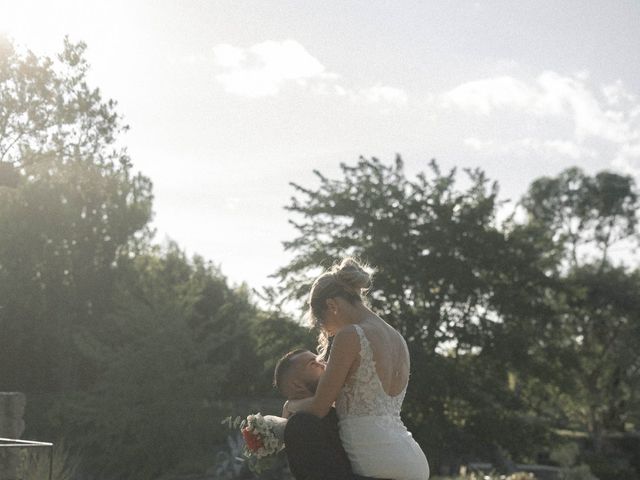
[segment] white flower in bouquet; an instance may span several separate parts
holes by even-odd
[[[239,428],[245,443],[244,452],[249,468],[256,473],[260,473],[271,468],[278,463],[277,460],[278,455],[284,448],[284,429],[288,420],[281,417],[270,415],[263,416],[261,413],[249,414],[243,421],[240,416],[233,419],[229,417],[222,422],[233,429]]]

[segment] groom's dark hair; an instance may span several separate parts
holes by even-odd
[[[282,393],[281,387],[282,383],[284,377],[291,368],[293,363],[291,359],[294,356],[307,351],[306,349],[297,349],[291,351],[287,353],[279,359],[276,365],[274,372],[273,386],[277,389]]]

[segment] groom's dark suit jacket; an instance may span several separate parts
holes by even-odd
[[[338,421],[335,410],[333,407],[326,416],[321,419],[309,413],[301,412],[295,414],[289,418],[284,434],[285,446],[290,469],[296,480],[364,480],[368,478],[353,474],[347,455],[339,438]]]

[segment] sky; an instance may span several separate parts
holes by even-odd
[[[592,174],[605,169],[640,177],[640,3],[636,0],[525,0],[465,1],[291,0],[164,0],[144,1],[0,0],[0,31],[38,54],[52,55],[61,50],[64,36],[87,43],[91,85],[119,103],[117,108],[131,128],[121,140],[128,148],[135,167],[154,181],[156,240],[174,239],[190,254],[197,253],[216,263],[233,284],[244,282],[257,289],[275,282],[268,277],[292,257],[281,244],[297,235],[288,222],[292,215],[284,209],[294,192],[290,181],[311,188],[317,184],[313,169],[333,178],[340,175],[339,163],[354,164],[361,155],[390,162],[400,153],[410,177],[423,170],[434,157],[443,169],[479,167],[500,184],[501,199],[517,201],[533,180],[577,165]]]

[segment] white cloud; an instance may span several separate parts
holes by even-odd
[[[348,94],[347,90],[343,87],[339,85],[335,85],[334,88],[335,95],[344,96]]]
[[[479,80],[465,83],[442,95],[441,99],[444,106],[454,106],[486,115],[491,114],[494,110],[506,107],[525,107],[532,102],[532,92],[527,85],[511,77],[505,76]]]
[[[512,134],[519,129],[527,135],[517,140],[467,138],[464,143],[475,150],[508,152],[521,151],[558,154],[574,159],[596,155],[591,143],[603,143],[613,150],[612,165],[626,171],[640,173],[640,104],[638,96],[628,91],[620,80],[597,89],[590,85],[589,75],[585,72],[570,76],[565,76],[552,71],[546,71],[530,82],[510,76],[502,76],[466,82],[440,95],[438,104],[446,109],[457,109],[478,114],[484,118],[490,116],[497,125],[504,114],[520,116],[521,120],[513,124],[513,116],[509,129]],[[567,122],[571,127],[570,138],[559,138],[531,137],[531,131],[542,133],[542,128],[537,126],[545,123],[548,118]]]
[[[477,151],[487,150],[494,146],[494,142],[491,140],[483,140],[476,137],[469,137],[464,139],[463,143],[468,146]]]
[[[593,156],[593,151],[570,140],[564,139],[556,139],[544,140],[532,137],[525,137],[510,141],[491,139],[482,139],[475,137],[468,137],[463,140],[464,144],[474,150],[486,154],[529,154],[534,153],[543,155],[558,154],[575,160]]]
[[[607,102],[611,106],[617,106],[621,105],[624,101],[637,102],[637,96],[627,91],[623,84],[621,80],[617,80],[617,81],[611,84],[602,87],[602,92]]]
[[[408,100],[408,96],[404,90],[390,86],[376,85],[376,86],[364,89],[362,89],[357,93],[356,98],[362,100],[367,103],[386,103],[401,106],[405,105]]]
[[[578,144],[570,140],[556,139],[552,140],[545,140],[542,144],[543,147],[574,159],[578,159],[582,157],[593,155],[593,152],[585,149]]]
[[[246,55],[244,50],[240,48],[227,44],[220,44],[213,47],[214,56],[214,60],[217,65],[221,67],[228,67],[230,68],[239,67],[245,59]]]
[[[325,67],[300,44],[294,40],[268,41],[256,44],[247,48],[241,48],[226,44],[221,44],[214,47],[214,62],[227,71],[216,76],[217,80],[222,84],[227,92],[243,96],[255,97],[276,95],[285,84],[290,83],[303,84],[307,81],[332,79],[337,76],[327,71]]]
[[[541,114],[556,113],[573,116],[575,124],[575,133],[578,138],[584,138],[588,136],[600,137],[610,141],[620,143],[629,138],[629,126],[624,120],[622,111],[607,110],[606,102],[601,102],[583,80],[561,76],[553,72],[545,72],[538,79],[538,83],[541,87],[539,101],[543,107],[548,105],[553,106],[553,110],[542,109]]]
[[[369,88],[350,88],[339,83],[340,75],[328,71],[324,65],[295,40],[290,39],[282,41],[266,41],[247,48],[243,48],[227,44],[218,44],[213,48],[214,64],[223,71],[217,75],[216,79],[228,93],[249,97],[275,96],[287,85],[295,85],[307,89],[315,95],[345,97],[358,103],[400,106],[407,104],[408,97],[405,91],[399,88],[379,84]]]
[[[514,110],[538,116],[567,116],[573,119],[577,137],[595,136],[616,142],[623,142],[630,134],[629,127],[624,118],[623,112],[606,109],[612,100],[618,101],[621,97],[634,98],[625,92],[624,88],[620,83],[607,87],[607,102],[599,101],[586,83],[587,79],[580,75],[573,77],[565,76],[546,70],[534,82],[528,83],[509,76],[497,77],[467,82],[441,95],[442,104],[446,107],[453,106],[485,115],[489,115],[502,110]]]
[[[627,174],[636,176],[636,177],[640,178],[640,141],[635,143],[623,145],[614,159],[612,163],[613,166],[621,170]]]

